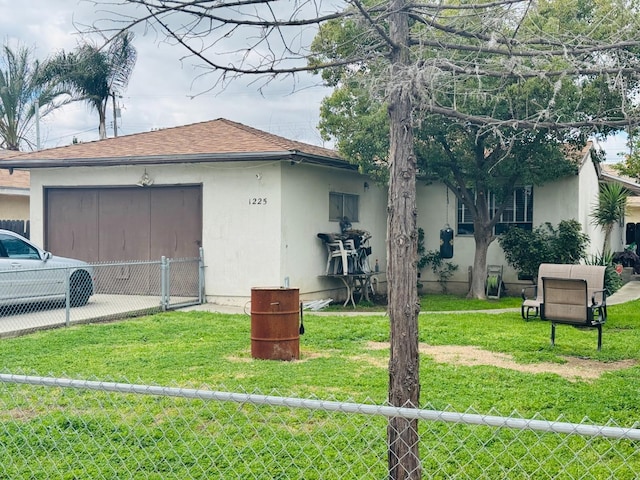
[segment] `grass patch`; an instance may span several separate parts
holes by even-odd
[[[502,297],[498,299],[469,299],[463,296],[459,296],[447,294],[430,294],[421,296],[420,300],[421,306],[421,311],[437,312],[440,311],[459,311],[482,310],[497,309],[520,308],[523,300],[519,297]]]
[[[298,410],[266,409],[244,405],[6,385],[0,385],[0,453],[7,461],[0,466],[0,478],[60,478],[60,472],[68,472],[68,478],[92,477],[119,478],[131,475],[146,478],[383,478],[385,474],[385,419]],[[93,379],[340,400],[382,404],[387,399],[389,320],[386,316],[305,315],[306,334],[301,337],[301,360],[293,362],[253,360],[250,353],[250,316],[194,312],[172,312],[116,323],[78,326],[0,341],[0,367],[9,372]],[[509,415],[578,422],[588,417],[592,422],[632,426],[640,415],[637,366],[610,372],[590,381],[563,378],[560,374],[526,372],[484,364],[470,365],[439,361],[423,353],[420,370],[422,403],[429,408]],[[546,362],[563,366],[568,358],[592,360],[601,365],[621,360],[640,361],[640,319],[637,315],[640,301],[610,307],[601,352],[596,351],[596,331],[558,326],[555,349],[549,346],[550,324],[537,320],[524,323],[518,312],[425,314],[420,316],[420,341],[427,346],[466,345],[509,356],[523,366]],[[580,439],[564,442],[553,436],[524,435],[514,442],[508,440],[515,433],[486,431],[473,427],[423,423],[425,465],[434,476],[457,475],[455,466],[440,463],[464,441],[470,464],[465,464],[465,475],[492,471],[500,477],[501,459],[513,459],[501,449],[533,439],[532,451],[547,452],[539,458],[551,478],[574,459],[574,450],[563,451],[569,445],[585,443]],[[597,462],[580,462],[578,469],[596,465],[613,466],[618,459],[599,458]],[[522,478],[535,476],[537,466],[523,466]],[[631,463],[640,471],[640,461],[630,448]],[[459,299],[449,302],[452,310],[462,310]]]
[[[464,296],[460,296],[448,294],[424,294],[420,298],[421,311],[425,312],[485,310],[496,309],[519,308],[523,300],[519,297],[502,297],[499,299],[469,299]],[[350,304],[344,307],[342,303],[331,304],[324,308],[323,311],[332,312],[353,312],[354,310],[360,312],[384,312],[386,309],[386,297],[377,296],[372,302],[360,301],[355,308]]]

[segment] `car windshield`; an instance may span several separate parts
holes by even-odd
[[[11,258],[24,259],[35,259],[40,260],[40,255],[37,249],[20,239],[6,234],[0,234],[0,255]]]

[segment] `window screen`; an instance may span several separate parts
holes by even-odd
[[[359,196],[357,195],[334,192],[329,193],[329,219],[332,221],[341,221],[346,216],[351,222],[355,222],[359,221]]]

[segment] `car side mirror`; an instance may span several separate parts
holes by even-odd
[[[52,256],[51,252],[46,251],[43,255],[43,260],[46,261],[52,258]]]

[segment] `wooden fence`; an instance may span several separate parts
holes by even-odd
[[[20,234],[26,238],[30,237],[30,220],[0,220],[0,229],[8,230]]]

